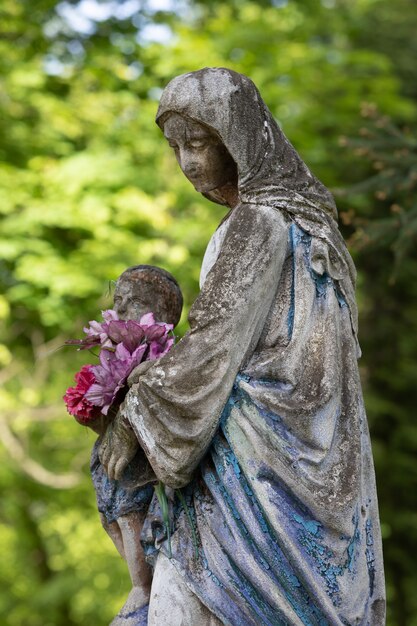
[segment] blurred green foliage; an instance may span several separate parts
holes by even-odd
[[[205,245],[224,212],[198,195],[181,175],[153,120],[161,90],[174,75],[209,65],[228,66],[252,77],[283,129],[315,173],[337,192],[344,234],[349,238],[359,272],[358,295],[361,317],[362,373],[375,454],[385,546],[390,626],[417,626],[415,555],[417,551],[417,426],[415,422],[417,325],[416,188],[417,66],[415,62],[417,7],[412,0],[332,0],[192,1],[180,0],[56,2],[52,0],[3,0],[0,9],[0,284],[0,381],[0,442],[0,484],[4,494],[0,506],[1,589],[0,622],[13,626],[61,626],[107,624],[121,605],[129,588],[127,570],[100,526],[88,474],[89,451],[95,439],[66,415],[61,398],[74,373],[90,357],[61,347],[66,338],[79,336],[83,324],[111,303],[111,284],[129,264],[150,263],[164,266],[180,280],[188,308],[198,292],[199,269]],[[185,313],[179,331],[187,330]]]

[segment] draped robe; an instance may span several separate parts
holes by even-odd
[[[219,68],[202,70],[174,79],[163,93],[157,119],[162,127],[165,113],[174,111],[215,129],[238,166],[240,202],[210,241],[203,265],[201,291],[189,314],[190,331],[168,354],[152,367],[128,393],[124,410],[155,473],[168,486],[178,490],[173,507],[172,562],[189,587],[224,624],[241,625],[381,626],[384,622],[384,584],[380,531],[371,448],[357,365],[359,353],[354,293],[355,269],[337,227],[335,206],[331,195],[309,171],[276,124],[252,82],[244,76]],[[168,554],[167,541],[160,548]]]

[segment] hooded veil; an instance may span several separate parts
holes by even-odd
[[[204,124],[217,133],[237,165],[239,197],[243,203],[273,206],[287,213],[304,230],[317,238],[316,249],[313,253],[313,265],[322,266],[329,275],[338,280],[342,291],[349,305],[355,336],[357,332],[357,312],[354,293],[355,287],[356,271],[337,225],[337,209],[332,195],[322,183],[312,174],[276,123],[253,82],[246,76],[225,68],[207,68],[173,78],[163,92],[156,118],[157,123],[163,128],[163,123],[169,113],[177,113]],[[320,240],[326,245],[319,245]]]
[[[223,68],[205,69],[173,79],[163,92],[156,122],[161,126],[172,111],[205,125],[217,133],[237,165],[240,202],[212,238],[205,257],[201,292],[189,314],[190,332],[139,380],[127,396],[125,412],[158,478],[177,491],[173,510],[172,563],[195,594],[224,624],[239,625],[381,626],[384,622],[384,583],[377,504],[371,449],[358,372],[357,319],[354,266],[337,227],[335,205],[331,194],[310,172],[276,124],[253,83],[244,76]]]

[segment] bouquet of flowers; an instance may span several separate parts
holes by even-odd
[[[173,325],[155,321],[153,313],[148,313],[142,316],[139,322],[132,320],[120,320],[115,310],[110,309],[102,312],[103,322],[90,321],[88,326],[83,329],[86,335],[84,339],[67,341],[65,345],[76,345],[80,349],[89,349],[99,345],[99,365],[84,365],[75,376],[76,385],[67,389],[64,398],[68,411],[80,424],[87,425],[102,415],[107,415],[111,406],[119,406],[127,392],[127,380],[132,371],[142,362],[156,360],[168,352],[175,340],[172,334]]]
[[[83,328],[86,338],[79,340],[67,340],[65,345],[75,345],[82,350],[100,346],[99,365],[84,365],[75,376],[76,385],[67,389],[64,398],[68,411],[80,424],[87,425],[117,409],[127,393],[127,380],[132,371],[142,362],[155,360],[166,354],[174,344],[173,325],[155,321],[153,313],[144,314],[138,322],[133,320],[120,320],[116,311],[110,309],[102,312],[103,322],[90,321],[88,327]],[[167,534],[168,554],[171,558],[171,525],[168,502],[163,483],[159,482],[155,487],[155,492],[158,498]],[[190,523],[196,559],[198,556],[198,548],[196,530],[184,496],[181,490],[176,491]]]

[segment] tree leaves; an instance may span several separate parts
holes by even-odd
[[[198,196],[181,174],[154,120],[160,91],[174,75],[208,65],[227,66],[248,74],[255,81],[268,104],[301,155],[326,185],[349,190],[338,199],[345,234],[351,238],[358,270],[364,386],[375,449],[386,550],[391,623],[400,626],[416,622],[417,607],[412,597],[416,579],[412,569],[417,533],[413,513],[416,479],[412,461],[417,434],[410,417],[415,413],[416,288],[415,238],[417,229],[415,194],[415,104],[416,66],[412,52],[417,10],[412,0],[364,0],[360,2],[198,1],[163,3],[163,11],[149,3],[109,2],[72,2],[3,0],[1,9],[0,66],[0,284],[0,364],[4,365],[0,400],[10,430],[27,458],[51,472],[82,474],[83,480],[74,490],[53,491],[28,477],[6,448],[1,448],[0,486],[11,495],[0,505],[0,544],[7,566],[0,578],[7,593],[0,600],[0,611],[12,626],[33,626],[108,623],[121,605],[129,587],[124,567],[100,528],[88,475],[88,456],[93,440],[66,415],[61,396],[87,357],[60,349],[66,338],[77,335],[84,323],[112,304],[108,285],[129,265],[148,262],[168,268],[180,281],[188,308],[198,292],[198,275],[205,245],[225,211]],[[172,35],[160,43],[155,25],[169,28]],[[365,104],[368,117],[361,118],[360,103]],[[185,314],[179,330],[186,330]],[[381,116],[373,117],[376,103]],[[350,138],[337,144],[341,135]]]

